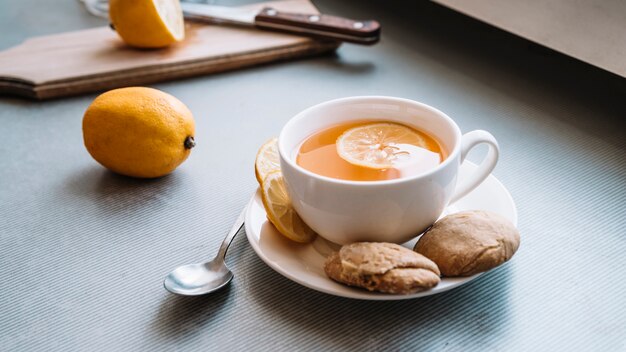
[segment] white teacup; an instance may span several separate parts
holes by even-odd
[[[403,243],[420,234],[436,221],[447,205],[459,199],[477,187],[493,170],[498,160],[499,151],[497,140],[487,131],[477,130],[462,135],[456,123],[444,113],[430,106],[406,99],[378,96],[365,96],[332,100],[306,109],[287,122],[280,134],[278,142],[281,166],[293,206],[304,221],[321,236],[330,241],[340,244],[345,244],[361,241],[373,241]],[[435,137],[448,152],[447,158],[435,168],[425,173],[397,179],[378,181],[350,181],[321,176],[298,166],[295,160],[298,150],[303,141],[312,134],[331,125],[356,120],[392,121],[415,127]],[[459,167],[473,147],[481,143],[489,144],[489,152],[475,172],[457,186]]]

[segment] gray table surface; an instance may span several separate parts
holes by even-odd
[[[155,85],[183,100],[196,115],[198,145],[186,163],[170,176],[150,181],[134,180],[109,173],[92,160],[82,145],[81,124],[83,112],[97,94],[40,102],[0,97],[0,351],[279,350],[369,350],[626,351],[626,232],[626,125],[626,93],[623,80],[494,29],[433,4],[411,1],[315,1],[322,11],[359,18],[377,17],[385,27],[382,43],[372,48],[345,45],[334,55]],[[467,285],[440,295],[409,301],[387,302],[356,301],[318,293],[292,282],[270,269],[255,255],[242,233],[236,239],[226,260],[237,275],[229,288],[208,297],[184,298],[166,293],[161,285],[164,275],[179,264],[204,260],[214,253],[230,225],[257,187],[251,168],[257,148],[294,114],[313,104],[339,97],[370,94],[406,97],[429,103],[452,115],[465,131],[478,128],[490,130],[501,143],[502,157],[494,173],[511,192],[518,206],[522,245],[514,260]],[[103,25],[103,21],[89,16],[77,1],[0,0],[0,48],[7,48],[30,36]],[[480,151],[469,158],[477,161]]]

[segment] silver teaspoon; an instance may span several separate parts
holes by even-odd
[[[245,207],[223,241],[215,258],[210,262],[183,265],[176,268],[165,277],[164,284],[165,289],[175,294],[191,296],[200,295],[210,293],[225,287],[232,279],[234,275],[227,267],[224,260],[228,248],[235,236],[243,226],[246,209]]]

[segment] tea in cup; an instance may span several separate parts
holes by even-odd
[[[375,122],[361,121],[342,123],[328,127],[311,135],[300,145],[296,159],[298,165],[316,174],[333,178],[356,181],[370,181],[395,179],[423,173],[438,166],[446,157],[446,151],[435,138],[410,126],[384,121]]]

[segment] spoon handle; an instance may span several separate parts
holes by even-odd
[[[236,235],[243,226],[247,207],[244,208],[233,225],[227,236],[226,236],[221,245],[218,253],[216,258],[220,258],[224,259],[229,246]]]

